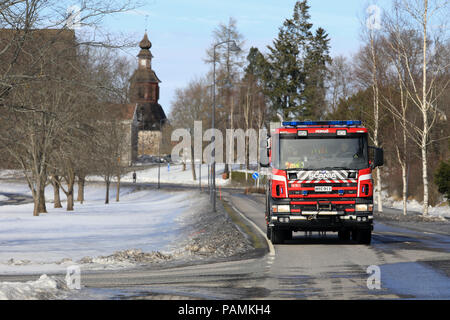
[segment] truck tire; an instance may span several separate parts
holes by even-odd
[[[350,240],[350,231],[346,230],[341,230],[343,231],[338,231],[338,236],[339,240],[346,241]]]
[[[292,240],[292,231],[290,230],[283,230],[283,233],[282,231],[284,241],[288,240]]]
[[[278,230],[272,227],[271,230],[271,232],[270,239],[273,244],[281,244],[284,242],[283,233],[281,230]]]
[[[359,231],[360,235],[360,238],[358,242],[361,244],[370,245],[372,236],[372,231],[370,230],[361,230]]]
[[[364,230],[358,230],[354,231],[356,234],[356,238],[353,236],[352,235],[353,240],[356,240],[358,244],[370,245],[372,236],[372,231],[370,230],[366,230],[362,229]]]
[[[271,229],[267,224],[267,226],[266,229],[267,227],[266,235],[269,240],[271,239]]]

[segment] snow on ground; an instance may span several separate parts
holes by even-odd
[[[27,195],[31,196],[31,192],[29,188],[26,184],[25,182],[7,182],[1,181],[0,184],[0,192],[5,193],[14,193]],[[46,194],[47,196],[48,191],[51,188],[46,188]]]
[[[447,202],[442,202],[441,204],[435,207],[429,206],[429,213],[431,216],[440,217],[438,216],[445,217],[450,217],[450,207]],[[387,195],[386,191],[382,191],[383,205],[387,207],[403,210],[403,200],[395,200],[391,197]],[[407,200],[407,210],[422,213],[423,209],[423,204],[414,199],[410,200]],[[376,197],[373,198],[376,200]]]
[[[160,182],[165,183],[189,185],[198,185],[199,183],[198,179],[199,175],[199,166],[196,165],[195,169],[197,180],[193,180],[191,165],[187,163],[185,172],[182,169],[182,165],[175,165],[171,164],[170,166],[166,163],[162,163],[160,169]],[[136,171],[137,177],[137,182],[156,183],[158,182],[158,167],[157,166],[147,169]],[[220,164],[216,164],[216,185],[220,186],[227,185],[230,181],[222,179],[222,174],[224,170],[224,165]],[[201,175],[202,185],[207,185],[208,181],[208,165],[203,163],[201,170]],[[121,178],[121,181],[126,182],[133,182],[132,172],[130,172]],[[100,176],[91,176],[86,179],[89,181],[104,181]]]
[[[42,275],[39,279],[35,281],[21,282],[0,282],[0,300],[27,300],[50,299],[61,298],[61,288],[57,281],[53,278],[49,277],[46,275]]]
[[[0,179],[20,179],[24,178],[24,175],[22,170],[12,170],[2,169],[4,170],[0,170]]]
[[[160,251],[166,254],[172,254],[178,247],[172,243],[177,239],[178,232],[183,226],[183,216],[196,212],[206,205],[207,197],[199,197],[198,192],[191,191],[179,192],[167,192],[151,190],[133,190],[133,187],[122,188],[120,202],[115,202],[115,188],[111,188],[111,201],[109,205],[104,204],[104,186],[100,184],[87,184],[86,189],[86,204],[75,203],[75,211],[69,213],[63,209],[54,209],[51,204],[47,204],[48,213],[36,218],[32,216],[33,204],[11,205],[0,206],[0,274],[64,272],[68,266],[85,262],[89,268],[107,268],[133,265],[129,260],[120,260],[124,252],[129,253],[129,249],[137,249],[131,252],[136,256],[141,256],[140,250],[145,252],[145,259],[166,259],[164,254],[159,255],[152,251]],[[18,183],[1,183],[0,192],[7,190],[19,191],[23,187]],[[49,199],[52,194],[52,189],[47,187]]]
[[[448,204],[444,204],[444,205],[434,207],[430,206],[429,207],[429,214],[433,216],[437,216],[450,217],[450,208]],[[423,208],[423,204],[418,202],[417,200],[407,200],[407,210],[410,211],[422,212]],[[401,201],[392,201],[392,205],[391,203],[392,208],[403,210],[403,201],[399,200]]]

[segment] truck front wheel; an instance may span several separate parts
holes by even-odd
[[[273,244],[282,244],[284,241],[283,232],[272,227],[271,229],[270,227],[270,240],[271,240]]]

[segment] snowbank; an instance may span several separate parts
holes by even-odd
[[[61,289],[61,285],[54,279],[44,274],[39,279],[35,281],[21,282],[0,282],[0,300],[29,300],[52,299],[63,298],[61,297],[65,295]]]
[[[449,204],[435,207],[429,206],[429,214],[433,216],[437,216],[450,217],[450,209]],[[415,200],[408,200],[407,203],[407,210],[410,211],[422,212],[423,210],[423,204]],[[403,201],[392,201],[391,207],[396,209],[400,209],[403,210]]]
[[[446,203],[441,203],[440,205],[435,207],[429,206],[429,215],[437,217],[450,217],[450,206]],[[391,197],[384,191],[382,191],[382,197],[384,206],[396,209],[403,210],[403,200],[395,200]],[[407,200],[407,210],[415,212],[422,213],[423,209],[423,204],[414,199],[412,200]],[[373,198],[376,200],[376,197]]]

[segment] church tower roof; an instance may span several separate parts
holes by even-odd
[[[138,55],[139,58],[151,60],[153,57],[153,56],[150,51],[150,49],[152,46],[152,44],[148,38],[147,32],[145,32],[143,39],[140,41],[139,46],[141,49]]]
[[[148,38],[147,32],[145,32],[144,36],[140,43],[139,42],[139,47],[142,49],[147,49],[147,50],[151,48],[152,46],[152,44]]]
[[[147,32],[145,33],[143,39],[139,42],[140,51],[138,55],[138,65],[130,80],[130,103],[137,103],[137,117],[140,130],[159,130],[162,119],[167,119],[163,109],[158,101],[160,92],[159,83],[161,82],[152,68],[152,60],[153,56],[150,51],[152,45],[148,38]]]

